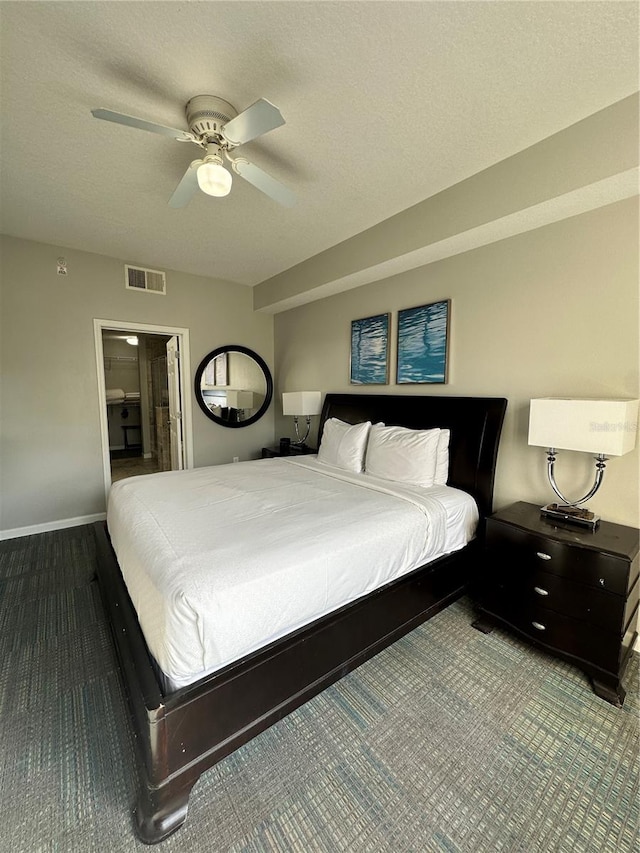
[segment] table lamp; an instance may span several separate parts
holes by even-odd
[[[638,400],[622,399],[591,399],[539,398],[531,400],[530,411],[528,444],[547,448],[547,468],[550,485],[563,504],[551,504],[541,509],[543,515],[559,520],[572,522],[594,530],[601,519],[581,505],[593,497],[601,486],[608,456],[622,456],[635,448],[638,423]],[[568,500],[560,491],[555,481],[554,467],[558,449],[595,453],[596,469],[594,483],[588,493],[578,500]]]
[[[286,392],[282,394],[283,408],[283,415],[293,415],[297,441],[292,443],[297,446],[303,446],[309,434],[310,428],[310,420],[312,415],[320,414],[321,410],[321,391],[303,391],[301,392]],[[298,419],[302,416],[306,417],[306,431],[303,437],[300,437]]]
[[[238,420],[244,420],[244,411],[247,409],[252,409],[254,405],[253,400],[254,392],[246,390],[232,390],[230,389],[226,391],[226,396],[227,408],[238,410]]]

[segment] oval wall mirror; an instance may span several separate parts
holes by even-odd
[[[222,426],[233,428],[244,427],[256,422],[267,410],[272,398],[273,390],[273,381],[268,366],[260,356],[252,350],[240,345],[229,345],[219,347],[208,354],[199,365],[195,375],[194,388],[196,399],[200,407],[207,417]]]

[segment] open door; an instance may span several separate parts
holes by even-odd
[[[160,326],[107,319],[93,319],[97,373],[98,407],[103,457],[105,500],[107,500],[113,479],[153,472],[154,468],[161,471],[193,467],[191,397],[187,392],[181,402],[180,391],[188,388],[190,372],[189,330],[184,328]],[[119,470],[116,476],[112,470],[107,403],[107,389],[121,388],[120,378],[111,376],[107,381],[104,340],[111,333],[118,333],[117,337],[145,337],[144,356],[149,372],[140,381],[140,408],[143,415],[143,397],[147,395],[148,405],[150,459],[145,457],[143,439],[143,456],[124,460],[128,470]],[[158,425],[165,425],[163,430],[158,430]],[[142,417],[140,423],[144,427],[145,421]],[[128,351],[133,351],[131,346],[127,345]],[[119,434],[125,432],[119,427]]]
[[[166,345],[169,400],[169,427],[171,450],[171,470],[182,470],[184,466],[182,415],[180,407],[181,395],[179,362],[180,354],[178,336],[172,336]]]

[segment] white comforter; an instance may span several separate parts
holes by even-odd
[[[178,689],[441,555],[462,548],[473,535],[478,515],[474,501],[463,492],[445,486],[423,489],[341,472],[308,457],[304,459],[273,459],[137,477],[113,483],[108,506],[108,526],[113,546],[148,645],[170,688]]]

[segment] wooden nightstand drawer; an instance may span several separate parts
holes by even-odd
[[[504,599],[497,593],[486,598],[482,605],[487,611],[497,616],[528,637],[555,652],[560,652],[590,663],[603,670],[613,673],[618,671],[624,649],[621,643],[621,634],[604,631],[594,632],[593,627],[586,623],[545,608],[535,602],[525,603],[521,602],[515,608],[512,601]]]
[[[560,576],[568,580],[575,581],[625,596],[634,580],[628,570],[628,563],[615,556],[567,543],[555,541],[551,538],[536,535],[496,521],[490,518],[487,523],[487,544],[491,559],[506,565],[516,566],[524,571],[540,570]]]
[[[579,619],[608,630],[620,633],[627,624],[638,602],[638,583],[631,596],[627,598],[602,589],[566,580],[561,576],[539,570],[537,566],[525,567],[518,565],[489,565],[483,582],[488,590],[500,590],[502,595],[513,601],[519,601],[529,604],[536,604],[572,618]],[[483,600],[483,589],[478,587],[478,599]]]

